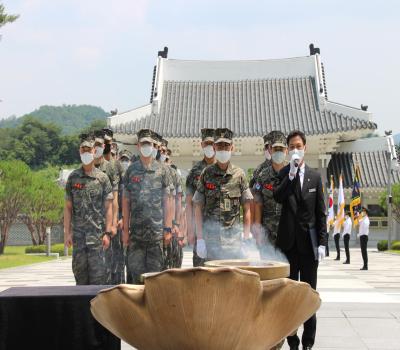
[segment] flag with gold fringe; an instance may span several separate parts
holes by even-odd
[[[355,214],[357,212],[361,212],[361,202],[360,181],[360,170],[358,165],[356,165],[355,168],[355,174],[353,182],[352,194],[352,198],[350,204],[350,211],[353,222],[356,227],[358,224],[358,219]]]

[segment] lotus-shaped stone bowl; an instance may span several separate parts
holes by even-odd
[[[269,349],[293,332],[319,308],[321,302],[318,293],[305,283],[293,281],[285,278],[262,281],[257,273],[234,268],[224,267],[220,268],[196,268],[174,269],[151,275],[145,279],[145,285],[120,285],[100,292],[91,302],[91,310],[96,320],[118,337],[139,350],[193,350],[264,350]]]
[[[259,274],[261,280],[270,280],[280,278],[288,277],[290,273],[290,265],[287,263],[275,261],[262,260],[258,261],[253,261],[249,259],[233,259],[231,260],[214,260],[205,262],[205,266],[210,267],[235,267],[239,268],[243,270],[251,271],[255,272]]]

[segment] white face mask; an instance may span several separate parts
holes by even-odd
[[[164,163],[166,160],[167,156],[165,154],[161,154],[160,156],[160,160],[159,158],[160,162]]]
[[[88,165],[93,162],[94,158],[94,155],[92,153],[86,152],[80,155],[82,163],[85,165]]]
[[[126,171],[128,168],[130,164],[130,162],[128,161],[124,161],[120,163],[122,164],[121,165],[124,171]]]
[[[224,164],[228,162],[230,160],[231,156],[231,151],[216,151],[216,158],[220,163]]]
[[[213,158],[215,156],[215,152],[213,146],[211,145],[209,145],[203,148],[203,152],[206,158]]]
[[[304,149],[300,150],[298,149],[294,149],[290,151],[289,152],[289,156],[290,158],[295,154],[299,156],[301,161],[304,157]]]
[[[286,156],[284,152],[280,151],[277,151],[272,154],[272,161],[277,164],[282,164],[284,161]]]
[[[156,148],[154,148],[152,154],[152,158],[155,159],[156,159],[158,151]]]
[[[95,153],[94,157],[97,158],[101,158],[99,157],[103,156],[104,148],[100,146],[96,146],[98,147],[95,147]]]
[[[271,160],[271,155],[268,149],[264,151],[265,156],[266,160]]]
[[[146,144],[140,147],[140,151],[143,157],[147,158],[148,157],[152,156],[153,150],[154,149],[152,145],[148,144]]]

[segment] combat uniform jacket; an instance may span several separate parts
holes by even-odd
[[[208,166],[207,162],[203,159],[195,164],[188,174],[186,181],[186,194],[189,195],[193,196],[195,194],[200,178],[200,176],[203,170]]]
[[[203,237],[206,243],[208,254],[208,259],[221,258],[228,258],[227,254],[219,256],[218,250],[224,248],[232,248],[238,255],[240,250],[241,240],[241,235],[243,228],[240,222],[240,207],[243,200],[252,199],[247,180],[244,171],[230,162],[226,171],[222,170],[217,164],[210,165],[204,169],[200,177],[197,192],[194,198],[194,202],[197,203],[199,198],[202,198],[203,204]]]
[[[82,167],[73,171],[68,178],[66,186],[66,199],[72,201],[72,223],[74,244],[77,242],[88,245],[94,245],[101,244],[102,238],[105,231],[105,200],[113,199],[112,188],[109,179],[104,173],[96,168],[89,174],[86,175]]]
[[[277,235],[282,205],[276,202],[273,197],[273,187],[274,183],[277,179],[278,172],[275,171],[270,161],[270,164],[263,169],[258,175],[253,186],[253,191],[255,199],[258,203],[262,204],[262,225],[264,230],[265,238],[268,238],[271,243],[275,244]]]
[[[133,242],[152,243],[163,240],[163,224],[164,216],[163,199],[165,195],[169,195],[173,186],[166,167],[156,161],[152,161],[148,169],[145,168],[140,159],[131,164],[127,170],[124,177],[124,196],[130,199],[130,237]]]

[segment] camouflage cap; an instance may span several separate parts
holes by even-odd
[[[99,143],[104,144],[104,138],[105,134],[104,134],[103,130],[96,130],[94,133],[94,141],[95,143]]]
[[[269,135],[271,134],[267,134],[263,136],[264,146],[269,145],[270,143]]]
[[[152,130],[148,129],[141,129],[137,134],[138,138],[138,142],[147,142],[154,143],[153,134],[154,134]]]
[[[119,157],[120,159],[124,158],[124,157],[129,159],[130,160],[132,156],[132,153],[131,152],[127,150],[124,150],[120,152]]]
[[[103,128],[102,130],[104,133],[104,140],[107,141],[111,141],[113,138],[113,131],[111,129],[107,128]]]
[[[93,148],[94,144],[93,135],[84,133],[79,136],[80,140],[80,147],[86,147]]]
[[[216,129],[206,128],[202,128],[201,131],[202,141],[210,141],[214,142],[215,130]]]
[[[162,138],[161,141],[161,145],[164,147],[168,147],[168,141],[166,139]]]
[[[232,144],[233,134],[233,132],[227,128],[217,128],[215,131],[214,142],[217,143],[225,142],[226,143]]]
[[[153,132],[153,139],[155,143],[159,146],[160,146],[162,142],[161,143],[162,139],[162,136],[155,132]]]
[[[281,131],[275,130],[276,131],[272,131],[268,134],[269,136],[270,143],[271,147],[287,147],[287,145],[286,136]]]

